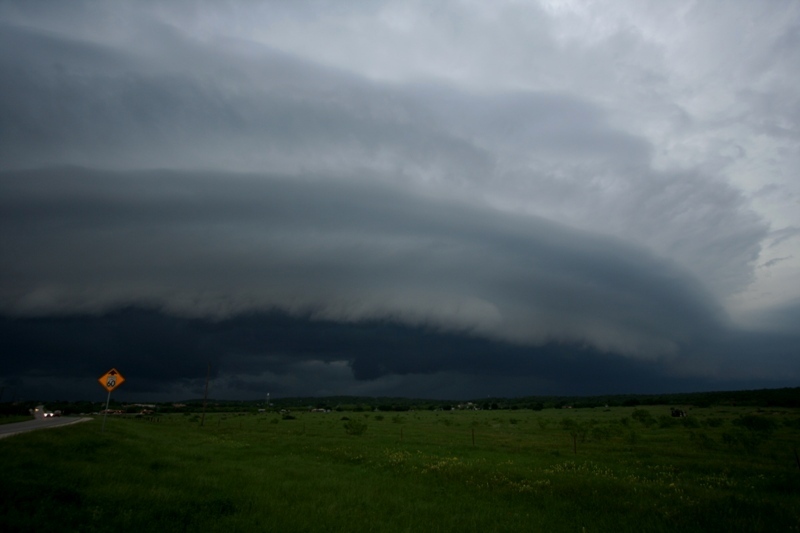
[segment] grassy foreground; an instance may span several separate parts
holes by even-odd
[[[28,415],[0,415],[0,425],[21,422],[28,421],[33,419],[33,417]]]
[[[293,413],[294,420],[272,414],[207,415],[202,428],[197,415],[168,415],[152,419],[108,418],[104,434],[99,421],[0,439],[0,531],[285,531],[726,531],[800,531],[800,412],[786,408],[766,412],[736,407],[692,409],[687,418],[670,418],[669,407],[622,408],[530,411],[475,411],[383,413]]]

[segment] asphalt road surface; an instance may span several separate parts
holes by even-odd
[[[45,429],[64,426],[86,421],[92,420],[92,418],[86,417],[79,418],[73,417],[49,417],[47,418],[37,418],[33,420],[15,423],[5,424],[0,425],[0,439],[20,433],[41,429]]]

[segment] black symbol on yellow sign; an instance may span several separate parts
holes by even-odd
[[[111,369],[111,370],[99,378],[98,380],[103,387],[109,392],[110,392],[122,384],[126,379],[115,369]]]

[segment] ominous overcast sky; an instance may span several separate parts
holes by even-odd
[[[229,399],[342,394],[461,398],[547,394],[652,393],[800,386],[800,2],[787,1],[458,1],[0,2],[0,377],[4,398],[105,398],[96,378],[114,366],[128,379],[114,397],[125,400],[167,400],[201,396],[208,363],[212,368],[211,396]]]

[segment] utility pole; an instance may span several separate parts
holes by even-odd
[[[208,388],[210,375],[210,362],[207,368],[207,376],[205,386],[204,400],[203,405],[203,409],[200,426],[202,427],[204,425],[204,421],[206,410],[208,392]]]

